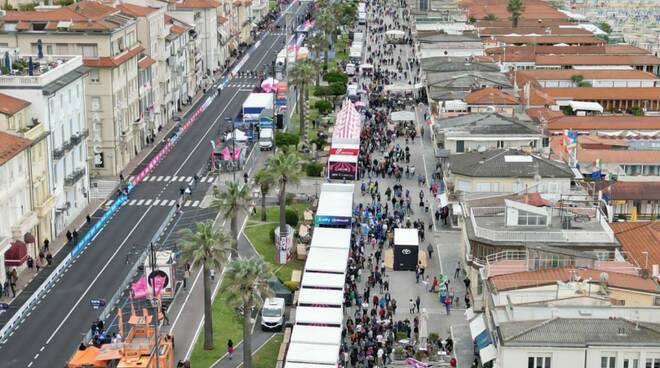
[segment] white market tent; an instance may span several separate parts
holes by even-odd
[[[333,273],[344,274],[347,266],[349,249],[311,248],[308,255],[305,265],[305,272],[311,271],[322,272],[329,272]]]
[[[336,154],[334,155],[330,155],[328,159],[329,162],[342,162],[357,163],[358,159],[358,155],[342,155]]]
[[[336,307],[341,307],[343,304],[343,290],[322,289],[304,288],[304,287],[299,290],[298,299],[298,305],[320,305]]]
[[[322,185],[316,215],[319,216],[325,216],[352,217],[352,209],[354,184],[342,184],[326,183]]]
[[[415,121],[415,112],[413,111],[395,111],[390,114],[390,119],[395,122],[398,121]]]
[[[328,273],[318,272],[305,272],[302,278],[301,285],[303,287],[311,287],[326,288],[343,290],[345,282],[345,274]],[[320,228],[316,228],[315,232],[316,231]]]
[[[405,32],[400,30],[390,30],[385,32],[385,33],[387,36],[391,36],[393,37],[398,36],[400,37],[405,36]]]
[[[244,113],[251,114],[259,113],[263,109],[273,109],[273,93],[251,93],[248,97],[243,104],[243,109]]]
[[[573,111],[593,111],[602,113],[604,111],[602,105],[596,102],[576,101],[570,101],[568,105],[570,106]]]
[[[337,364],[322,364],[306,363],[286,362],[284,368],[330,368],[328,367],[335,368]]]
[[[305,343],[325,345],[335,345],[340,343],[341,337],[341,332],[342,328],[337,327],[295,325],[292,330],[290,341],[292,343]]]
[[[419,237],[417,229],[413,229],[395,228],[394,231],[394,244],[399,245],[410,245],[419,246]]]
[[[325,345],[301,343],[290,343],[288,349],[286,356],[286,363],[303,363],[326,364],[337,364],[339,353],[339,342],[335,345]]]
[[[343,312],[341,308],[315,307],[297,306],[295,316],[297,324],[317,324],[341,327],[343,322]]]
[[[311,244],[311,248],[326,248],[345,249],[349,249],[351,244],[351,229],[315,227],[314,229]]]
[[[236,142],[244,142],[248,140],[246,133],[239,129],[235,129],[233,134],[232,136],[232,132],[228,132],[225,136],[225,140],[230,140],[235,137]]]

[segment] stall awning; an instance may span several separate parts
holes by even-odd
[[[326,306],[341,307],[343,304],[343,290],[306,288],[304,287],[300,289],[298,296],[298,301],[299,305],[313,305]]]
[[[5,266],[11,267],[15,267],[20,266],[26,261],[28,256],[27,252],[27,248],[24,242],[20,241],[15,241],[11,243],[10,249],[6,251],[4,255],[5,259]]]
[[[315,307],[310,307],[300,306],[297,307],[295,316],[297,325],[298,324],[327,325],[336,326],[341,326],[343,321],[343,313],[341,308]]]
[[[481,350],[492,344],[491,337],[489,331],[486,326],[485,320],[483,314],[478,314],[469,324],[471,335],[474,341],[477,352]]]
[[[311,248],[326,248],[345,249],[349,249],[351,244],[351,229],[337,228],[332,228],[316,227],[314,229],[311,244]]]
[[[345,283],[345,274],[328,273],[320,272],[305,272],[302,278],[301,287],[312,287],[325,288],[338,289],[343,290]]]
[[[303,363],[326,364],[332,364],[336,365],[339,357],[339,342],[335,345],[305,344],[303,343],[291,343],[290,342],[286,357],[286,363]]]
[[[345,272],[348,259],[348,249],[311,248],[308,255],[305,266],[305,272],[310,271],[322,272],[343,273]]]
[[[493,344],[489,344],[489,345],[479,351],[480,359],[482,364],[484,364],[493,360],[497,357],[497,351],[494,345]]]
[[[310,326],[300,325],[295,325],[292,330],[290,342],[295,343],[306,343],[326,345],[335,345],[341,342],[341,327]]]
[[[395,122],[398,121],[415,121],[415,112],[413,111],[395,111],[390,114],[390,119]]]

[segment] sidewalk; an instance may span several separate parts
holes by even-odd
[[[0,298],[0,302],[12,305],[9,311],[0,314],[0,326],[4,324],[13,314],[29,297],[50,274],[55,267],[62,261],[73,247],[75,242],[69,243],[66,238],[66,230],[72,231],[77,230],[81,239],[89,228],[85,218],[88,214],[92,219],[90,226],[102,215],[101,205],[106,202],[107,198],[90,198],[88,204],[72,222],[70,226],[54,239],[50,239],[49,250],[53,257],[53,262],[52,266],[46,266],[45,258],[40,271],[26,269],[18,275],[15,289],[16,295],[12,297],[3,294]],[[170,133],[175,124],[173,120],[169,120],[163,128],[156,136],[154,143],[147,146],[132,159],[122,172],[129,173],[138,168],[144,159],[155,152],[157,148]],[[205,94],[200,91],[194,96],[193,101],[181,114],[185,116]],[[113,190],[110,195],[114,194]]]

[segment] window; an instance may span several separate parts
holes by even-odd
[[[98,56],[98,46],[95,44],[77,44],[79,52],[83,57],[84,58],[97,58]]]
[[[504,148],[504,141],[502,140],[498,140],[497,143],[497,148]]]
[[[419,10],[422,11],[428,11],[428,0],[419,0]]]
[[[660,368],[660,357],[657,357],[653,358],[646,358],[645,367],[646,368]]]
[[[456,143],[456,152],[459,153],[463,153],[465,149],[465,142],[462,140],[457,140]]]
[[[639,365],[639,363],[638,359],[634,358],[625,358],[623,361],[623,368],[639,368],[638,363]]]
[[[101,98],[97,96],[95,96],[91,98],[91,107],[92,111],[100,111],[101,109]]]
[[[90,78],[90,82],[95,83],[99,83],[100,81],[100,74],[98,69],[91,69],[89,73]]]
[[[546,225],[546,216],[536,214],[522,210],[518,210],[518,225],[525,226],[529,226]]]
[[[530,356],[532,357],[528,357],[528,368],[551,368],[551,357],[549,356]]]
[[[601,368],[616,368],[616,357],[614,356],[605,356],[601,357]]]
[[[547,193],[558,193],[559,191],[559,184],[555,182],[550,182],[548,183],[547,184]]]

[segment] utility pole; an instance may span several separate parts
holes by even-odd
[[[155,292],[155,282],[150,285],[153,293],[152,296],[152,304],[154,308],[155,343],[154,348],[152,355],[155,359],[155,368],[160,368],[159,355],[159,345],[160,341],[159,332],[159,308],[161,308],[160,300],[156,297]],[[157,263],[156,254],[153,242],[150,242],[149,249],[149,254],[148,254],[151,273],[157,268]],[[147,283],[150,283],[149,275],[147,275]]]

